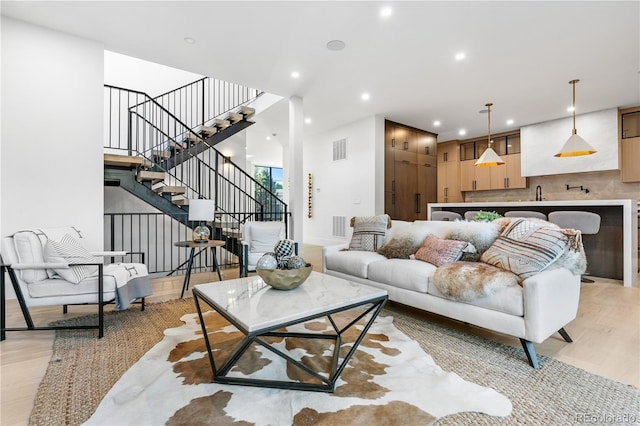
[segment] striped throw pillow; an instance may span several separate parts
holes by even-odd
[[[517,275],[520,282],[542,271],[564,253],[568,245],[568,236],[557,227],[545,226],[528,220],[518,220],[511,223],[487,250],[480,256],[483,262],[512,272]]]
[[[101,262],[101,259],[92,256],[79,242],[69,235],[66,234],[57,240],[47,240],[44,247],[43,253],[45,262],[62,263],[96,263]],[[97,272],[98,266],[72,266],[69,268],[60,268],[54,269],[55,273],[65,280],[76,284]]]

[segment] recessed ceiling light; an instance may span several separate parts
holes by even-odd
[[[573,106],[569,106],[567,109],[568,112],[572,112],[574,111],[574,107]]]
[[[458,61],[463,61],[461,60],[465,59],[466,55],[464,52],[460,52],[455,55],[455,59]]]
[[[436,120],[436,121],[433,122],[433,125],[437,127],[441,125],[441,122]]]
[[[341,40],[331,40],[326,45],[329,50],[334,51],[339,51],[343,50],[346,46],[345,42]]]
[[[304,119],[304,122],[307,124],[311,124],[312,121],[310,117],[309,119],[308,117]]]
[[[370,98],[370,94],[365,92],[361,95],[361,99],[364,101],[368,101]]]
[[[292,71],[294,72],[291,72],[291,77],[294,78],[298,78],[300,77],[300,73],[296,71]]]
[[[272,137],[268,136],[267,135],[266,140],[271,140],[271,138]]]
[[[194,44],[196,43],[195,39],[194,39],[191,37],[184,37],[184,39],[183,39],[185,43],[190,44]]]
[[[391,7],[382,7],[384,8],[380,9],[380,15],[382,18],[386,18],[390,16],[391,15],[393,11]]]
[[[466,130],[464,129],[460,129],[458,133],[458,134],[462,136],[465,135],[466,135]]]
[[[514,120],[512,119],[508,119],[506,122],[507,125],[511,125],[514,124]]]

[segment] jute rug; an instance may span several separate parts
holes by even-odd
[[[437,425],[482,424],[578,424],[597,421],[610,424],[640,422],[640,391],[636,388],[603,378],[551,359],[540,357],[542,369],[534,370],[524,361],[522,351],[437,324],[392,305],[385,309],[385,314],[393,316],[395,326],[421,346],[446,371],[451,371],[468,381],[494,389],[509,398],[513,404],[513,410],[508,417],[499,417],[473,412],[466,412],[447,416],[437,421]],[[85,331],[72,331],[58,332],[50,365],[38,391],[29,424],[44,425],[80,424],[89,419],[107,393],[127,370],[157,343],[161,340],[165,329],[181,326],[181,316],[194,312],[193,300],[188,299],[150,305],[143,314],[136,309],[107,315],[105,338],[98,340],[93,333]],[[409,424],[399,419],[398,424]]]

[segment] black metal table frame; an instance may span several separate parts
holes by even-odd
[[[184,298],[184,293],[188,290],[192,268],[195,251],[195,247],[190,247],[190,251],[188,259],[187,268],[184,279],[180,298]],[[206,246],[197,254],[199,254],[208,247],[211,248],[213,262],[212,267],[212,272],[217,272],[218,277],[219,281],[222,281],[220,269],[217,260],[216,252],[215,249],[219,246]]]
[[[226,312],[221,312],[216,309],[214,304],[195,287],[193,291],[194,299],[202,329],[212,370],[214,383],[228,384],[297,390],[329,392],[334,391],[336,381],[351,358],[388,299],[386,295],[362,302],[308,316],[254,332],[248,332],[231,316]],[[322,382],[318,384],[281,380],[270,380],[240,377],[231,377],[227,375],[232,368],[252,343],[256,343],[296,366]],[[334,347],[332,365],[329,377],[324,376],[267,343],[261,337],[285,337],[334,340]],[[200,299],[234,326],[245,335],[244,339],[219,368],[216,367],[211,345],[200,305]],[[305,333],[293,332],[275,332],[274,330],[327,316],[336,334]],[[339,356],[342,343],[342,334],[371,312],[373,312],[369,320],[345,357],[340,364]],[[340,330],[330,315],[368,304],[372,305]]]

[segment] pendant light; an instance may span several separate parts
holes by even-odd
[[[559,153],[555,154],[555,157],[567,157],[588,155],[598,152],[581,137],[577,134],[576,125],[575,95],[575,84],[580,81],[576,79],[569,82],[573,87],[573,127],[572,134],[568,140],[567,140]]]
[[[488,121],[488,146],[479,159],[476,161],[475,166],[480,167],[488,167],[502,165],[504,164],[504,162],[491,147],[492,142],[491,139],[491,130],[490,123],[491,125],[490,116],[492,103],[488,103],[484,105],[487,107]]]

